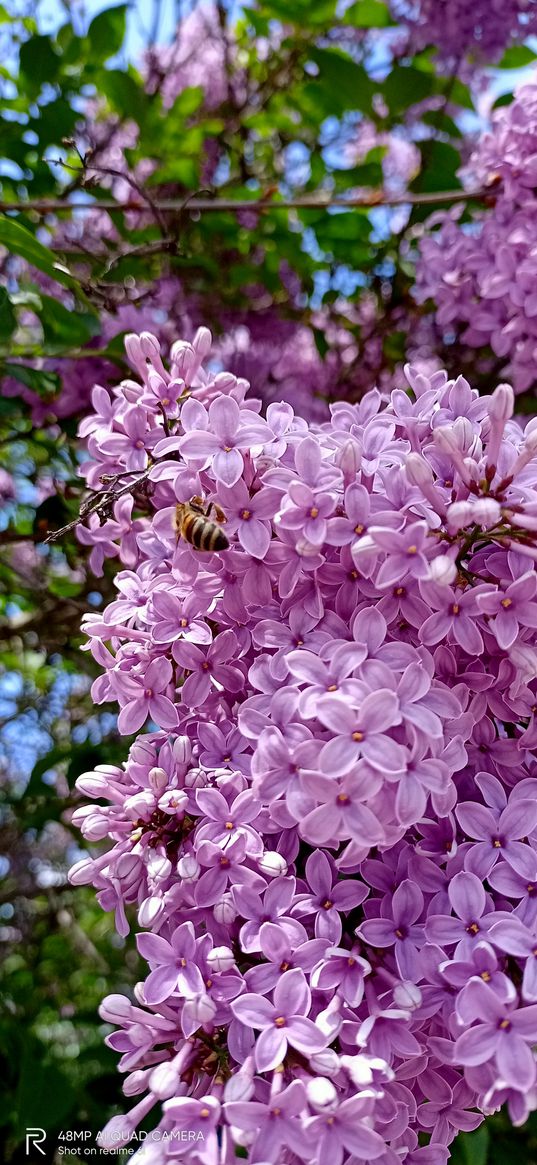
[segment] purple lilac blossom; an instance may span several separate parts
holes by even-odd
[[[465,0],[390,0],[390,5],[394,18],[407,26],[410,43],[413,51],[419,51],[430,45],[434,47],[441,60],[452,66],[459,66],[466,54],[488,63],[498,60],[510,45],[523,41],[537,29],[537,15],[530,0],[474,0],[473,4]]]
[[[464,380],[406,369],[409,393],[371,394],[359,404],[335,404],[327,422],[307,424],[289,405],[270,405],[264,420],[244,378],[211,370],[209,331],[200,328],[191,341],[173,343],[168,370],[152,334],[128,335],[125,346],[134,374],[108,394],[94,393],[94,415],[83,423],[89,457],[81,469],[94,490],[114,471],[146,495],[100,523],[93,517],[78,533],[102,569],[105,558],[119,559],[116,600],[84,620],[87,645],[102,673],[93,685],[93,700],[117,702],[120,734],[137,734],[123,766],[101,765],[76,783],[86,800],[72,818],[88,843],[105,842],[70,871],[73,884],[93,884],[103,910],[113,911],[120,935],[135,927],[139,954],[149,967],[133,999],[110,995],[101,1007],[133,1107],[103,1130],[103,1143],[130,1136],[153,1110],[155,1133],[143,1162],[234,1165],[239,1147],[253,1164],[351,1165],[377,1159],[384,1165],[445,1165],[456,1132],[473,1129],[500,1103],[518,1124],[537,1106],[537,773],[534,756],[537,706],[537,426],[513,421],[514,393],[504,384],[483,398]],[[196,494],[220,507],[228,519],[229,549],[199,553],[174,533],[173,510]]]
[[[416,273],[415,295],[419,303],[433,299],[435,319],[448,344],[458,337],[468,347],[481,350],[486,367],[498,368],[511,381],[516,392],[522,392],[534,385],[537,378],[536,358],[537,334],[537,261],[535,247],[537,127],[537,86],[533,79],[518,90],[511,105],[494,113],[491,131],[482,136],[462,175],[468,187],[490,187],[490,205],[473,213],[472,222],[460,223],[461,207],[433,215],[425,226]]]

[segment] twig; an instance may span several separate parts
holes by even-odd
[[[101,278],[105,278],[115,266],[117,266],[122,260],[134,257],[141,257],[155,254],[175,251],[177,247],[177,240],[170,237],[164,237],[149,243],[143,243],[118,252],[111,257],[107,262],[101,273]]]
[[[0,348],[0,361],[9,361],[14,364],[20,360],[30,360],[34,361],[71,359],[76,360],[86,360],[92,358],[99,359],[123,367],[128,367],[125,356],[120,353],[112,354],[105,349],[89,348],[55,351],[48,351],[42,347],[26,347],[22,345],[17,345],[12,348]],[[9,439],[17,441],[20,437],[20,433]]]
[[[457,203],[475,200],[486,202],[496,197],[497,183],[489,186],[468,190],[451,190],[439,192],[391,194],[381,189],[368,191],[361,196],[320,196],[315,194],[292,199],[260,199],[200,198],[192,197],[186,206],[184,200],[162,198],[152,200],[152,209],[165,212],[185,210],[204,213],[228,211],[238,213],[246,211],[260,212],[290,209],[306,209],[319,210],[335,208],[349,209],[385,206],[404,206],[437,205],[448,202]],[[74,203],[59,199],[0,201],[0,212],[29,211],[40,213],[104,210],[147,212],[147,207],[140,201],[131,199],[120,203],[110,198],[89,203]],[[127,175],[121,172],[121,177],[128,180]]]
[[[125,171],[115,168],[91,163],[91,151],[85,154],[81,153],[73,139],[66,139],[66,143],[74,147],[81,163],[81,184],[84,185],[85,175],[91,172],[117,178],[127,182],[130,186],[139,196],[151,211],[163,237],[167,235],[167,224],[163,218],[159,207],[153,198],[129,171]],[[71,165],[60,158],[49,158],[49,164],[61,166],[65,169],[78,172],[78,168]]]
[[[63,527],[50,533],[44,540],[44,544],[55,542],[75,528],[94,513],[104,512],[114,505],[116,501],[126,494],[134,491],[140,483],[148,477],[153,465],[152,464],[139,474],[133,482],[129,483],[117,491],[106,490],[97,493],[93,498],[83,502],[79,516]]]

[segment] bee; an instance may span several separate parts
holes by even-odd
[[[224,512],[214,503],[210,503],[205,509],[202,497],[195,496],[188,502],[180,503],[176,506],[174,524],[177,540],[181,537],[185,540],[197,551],[218,552],[225,550],[229,547],[229,541],[218,523],[224,523],[226,519]],[[211,520],[210,513],[214,510],[217,521]]]

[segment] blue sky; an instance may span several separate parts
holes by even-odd
[[[169,40],[175,26],[178,12],[188,6],[175,0],[154,0],[131,0],[128,27],[128,39],[127,44],[129,56],[136,57],[147,40],[147,34],[152,22],[156,6],[160,6],[159,41]],[[57,0],[40,0],[37,10],[40,24],[44,31],[53,30],[65,21],[65,7]],[[104,9],[114,7],[113,0],[84,0],[83,4],[74,1],[70,6],[71,14],[74,23],[79,25],[88,24],[94,16]],[[84,19],[77,19],[77,13],[84,13]]]
[[[160,10],[158,39],[160,43],[168,41],[171,37],[178,19],[181,15],[204,0],[130,0],[129,5],[130,10],[128,24],[127,51],[129,57],[136,61],[147,42],[149,30],[153,23],[155,11]],[[102,10],[114,6],[113,0],[70,0],[69,9],[74,23],[79,25],[80,31]],[[36,8],[42,30],[47,31],[55,29],[65,21],[65,7],[60,0],[39,0]],[[513,72],[494,69],[491,88],[495,96],[512,90],[514,86],[522,83],[534,70],[532,66],[525,69],[520,69]],[[529,45],[537,52],[537,38],[530,38]]]

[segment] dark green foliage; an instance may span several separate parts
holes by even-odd
[[[341,148],[366,117],[381,134],[419,123],[420,169],[411,186],[414,195],[457,190],[464,116],[475,114],[472,90],[458,78],[439,75],[431,49],[378,69],[373,38],[392,21],[384,0],[355,0],[342,15],[334,0],[262,0],[238,13],[235,46],[248,81],[246,97],[231,90],[220,108],[207,108],[201,86],[187,87],[167,109],[156,84],[150,93],[124,48],[129,5],[120,4],[100,12],[84,30],[69,18],[55,33],[45,34],[33,16],[18,20],[0,7],[0,29],[12,34],[0,76],[0,136],[5,160],[0,196],[4,202],[22,202],[23,209],[0,213],[0,371],[7,387],[0,396],[0,447],[3,467],[24,489],[2,501],[0,531],[0,684],[15,677],[18,685],[0,715],[0,761],[4,786],[0,806],[0,852],[10,863],[0,882],[0,930],[5,957],[0,971],[1,1129],[8,1161],[23,1163],[26,1125],[46,1128],[51,1164],[60,1127],[98,1130],[121,1101],[115,1056],[105,1048],[97,1008],[105,993],[132,989],[138,964],[130,943],[119,940],[91,890],[70,889],[65,871],[78,854],[79,837],[70,824],[76,776],[100,762],[121,763],[130,742],[115,736],[105,707],[96,711],[88,691],[95,671],[91,657],[80,651],[80,616],[112,598],[112,565],[96,580],[72,531],[57,545],[44,545],[45,536],[78,517],[82,493],[78,472],[77,415],[54,424],[54,404],[79,362],[100,353],[116,376],[126,375],[122,333],[104,342],[100,321],[113,317],[134,286],[141,294],[162,276],[177,276],[217,332],[224,311],[276,309],[284,320],[314,321],[313,338],[321,359],[330,358],[330,340],[314,313],[322,301],[329,320],[359,345],[362,327],[340,308],[341,287],[357,310],[365,293],[385,312],[379,373],[390,372],[404,361],[407,334],[389,313],[407,304],[413,269],[411,231],[432,209],[416,205],[407,226],[393,228],[386,207],[379,227],[378,207],[286,209],[277,202],[314,196],[317,201],[368,190],[373,205],[384,184],[385,143],[354,159]],[[134,223],[119,202],[109,213],[119,241],[99,240],[80,255],[75,241],[55,250],[34,200],[113,200],[108,179],[85,154],[88,134],[83,110],[99,94],[98,122],[138,123],[137,139],[124,154],[131,174],[149,159],[152,167],[144,189],[131,188],[132,199],[148,213]],[[510,1165],[518,1156],[529,1165],[537,1161],[537,1119],[514,1133],[503,1115],[454,1145],[454,1165]],[[189,201],[198,195],[252,202],[270,198],[275,206],[244,218],[228,210],[191,214]],[[509,48],[500,65],[505,69],[524,67],[536,58],[527,45]],[[218,178],[207,192],[204,161],[214,147],[221,151]],[[256,36],[269,37],[277,22],[272,52],[259,54]],[[154,215],[151,199],[174,199],[175,209]],[[283,167],[282,158],[298,148],[304,165]],[[287,293],[281,269],[291,272],[299,293]],[[519,402],[524,411],[535,411],[531,392]],[[416,105],[434,99],[417,117]]]

